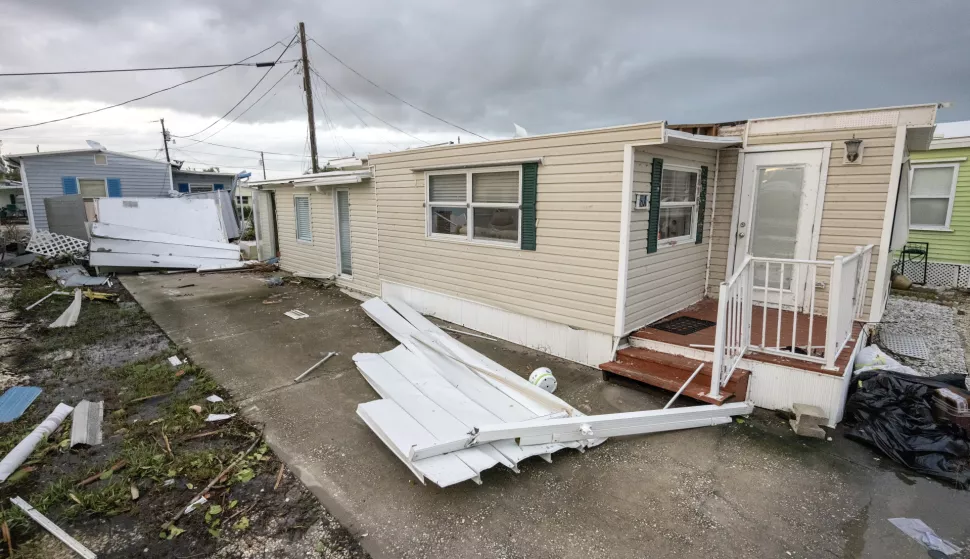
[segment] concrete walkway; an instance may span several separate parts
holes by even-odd
[[[970,546],[970,494],[897,471],[890,462],[834,432],[832,442],[796,438],[781,418],[762,412],[740,424],[612,440],[584,454],[562,450],[550,465],[537,458],[522,464],[520,475],[498,466],[483,473],[483,486],[467,483],[445,489],[421,485],[355,415],[356,404],[378,398],[350,361],[355,352],[380,352],[394,347],[394,341],[366,317],[355,300],[338,292],[299,285],[269,288],[258,275],[245,274],[125,276],[124,285],[178,345],[233,393],[249,420],[265,423],[265,435],[271,446],[374,557],[440,558],[739,557],[926,557],[925,551],[885,520],[892,517],[920,517],[942,537],[962,547]],[[660,408],[668,395],[603,382],[598,371],[507,343],[493,343],[465,336],[462,341],[523,375],[543,364],[552,368],[560,382],[557,394],[589,414]],[[342,353],[296,385],[291,380],[330,350]],[[295,308],[311,317],[294,321],[281,313]]]

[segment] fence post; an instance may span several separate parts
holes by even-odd
[[[839,328],[843,267],[843,256],[839,255],[834,258],[829,287],[826,327],[825,350],[825,369],[835,369],[836,351],[839,345],[838,334]]]
[[[711,384],[709,396],[713,398],[718,398],[720,389],[720,378],[723,371],[725,346],[727,333],[729,326],[727,322],[728,288],[727,283],[722,282],[719,287],[718,309],[715,339],[713,369],[711,375]]]

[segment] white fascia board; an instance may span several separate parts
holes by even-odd
[[[413,172],[417,172],[443,170],[449,170],[481,168],[524,164],[529,163],[537,163],[542,164],[544,158],[540,157],[532,157],[530,158],[508,159],[467,163],[458,163],[416,167],[409,169]]]
[[[716,424],[709,420],[729,418],[733,416],[751,414],[754,405],[750,402],[727,403],[720,406],[708,405],[679,408],[610,414],[548,420],[540,422],[525,422],[488,425],[477,428],[475,442],[487,442],[497,440],[520,439],[520,444],[539,444],[551,442],[580,440],[595,437],[638,434]]]
[[[717,136],[699,135],[671,129],[664,129],[664,143],[681,146],[711,149],[722,149],[732,147],[739,147],[742,143],[742,138],[738,136]]]

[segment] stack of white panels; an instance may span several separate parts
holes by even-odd
[[[196,269],[202,267],[218,267],[240,263],[239,247],[233,244],[148,229],[101,222],[90,223],[91,233],[89,261],[92,266],[110,267]]]
[[[524,422],[549,418],[582,415],[570,405],[447,335],[432,323],[402,302],[393,299],[386,302],[375,298],[363,304],[364,311],[402,344],[393,350],[380,354],[356,354],[354,359],[360,372],[383,399],[361,404],[357,413],[422,482],[427,479],[442,487],[467,480],[481,483],[480,472],[499,463],[517,472],[517,462],[538,455],[550,462],[552,452],[568,447],[582,449],[603,440],[521,446],[513,439],[496,441],[416,460],[410,459],[412,449],[467,438],[476,426]]]

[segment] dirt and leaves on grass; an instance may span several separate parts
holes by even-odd
[[[54,283],[36,268],[2,279],[9,297],[0,304],[18,312],[18,320],[25,325],[15,348],[5,359],[5,369],[16,373],[23,383],[44,389],[20,419],[0,425],[0,456],[5,455],[61,402],[74,406],[83,399],[104,402],[103,445],[70,448],[70,417],[38,447],[8,481],[0,485],[0,533],[10,535],[0,548],[0,557],[8,556],[10,543],[15,557],[73,557],[72,552],[9,502],[10,497],[20,496],[101,557],[366,557],[354,538],[331,517],[263,442],[260,427],[243,421],[227,392],[204,371],[187,361],[176,367],[167,361],[172,354],[186,360],[117,281],[96,290],[118,294],[117,302],[84,300],[76,327],[47,329],[72,300],[56,295],[30,311],[22,310],[54,289]],[[238,414],[226,421],[206,422],[208,414]]]

